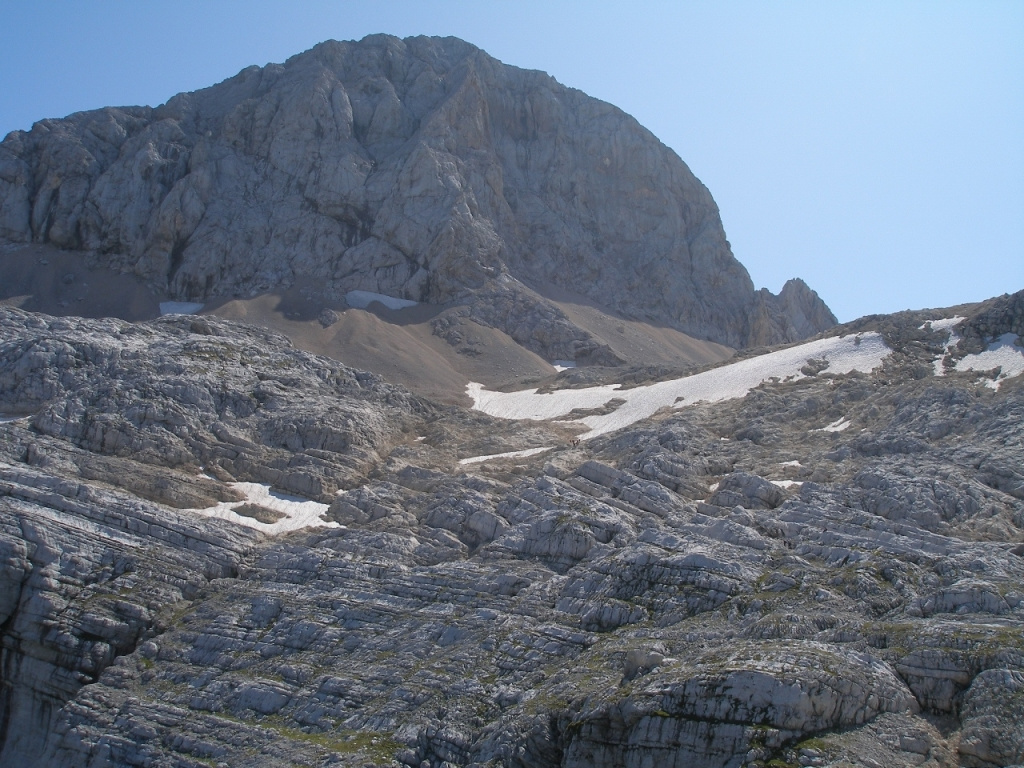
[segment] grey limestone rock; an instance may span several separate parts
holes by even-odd
[[[299,277],[312,278],[339,297],[356,288],[429,303],[468,302],[475,317],[549,358],[576,359],[607,365],[614,355],[526,286],[571,288],[609,310],[735,347],[798,340],[836,324],[822,301],[799,280],[788,283],[778,297],[755,290],[746,271],[730,252],[716,206],[708,191],[676,155],[626,114],[544,75],[505,65],[457,38],[395,38],[376,34],[358,42],[325,42],[280,64],[248,68],[216,86],[176,96],[162,106],[101,109],[36,123],[30,131],[13,131],[0,146],[0,239],[44,243],[97,254],[106,265],[136,274],[179,301],[253,295],[292,284]]]
[[[282,337],[214,318],[172,317],[149,323],[52,318],[4,309],[0,321],[0,762],[30,766],[384,765],[506,768],[696,766],[995,766],[1021,760],[1020,692],[1024,657],[1024,511],[1014,478],[1024,435],[1024,385],[1014,378],[993,391],[978,376],[916,377],[929,340],[917,315],[884,319],[889,338],[904,339],[883,367],[870,375],[816,376],[767,384],[742,399],[678,408],[575,446],[565,424],[508,422],[426,403],[376,377],[294,349]],[[272,482],[278,491],[317,493],[326,511],[317,526],[275,536],[191,510],[239,499],[237,479]],[[460,465],[461,458],[534,447],[548,451]],[[857,427],[837,434],[820,429],[842,415]],[[739,439],[753,422],[772,440]]]
[[[89,452],[131,458],[166,467],[205,467],[235,478],[268,483],[309,498],[327,497],[341,485],[353,484],[375,462],[378,449],[393,442],[431,407],[371,375],[293,349],[285,338],[210,318],[192,319],[180,315],[140,326],[111,320],[65,320],[45,322],[16,310],[0,309],[0,411],[32,414],[32,425],[39,433],[67,441]],[[328,396],[340,407],[324,413],[322,397]]]
[[[990,669],[978,675],[963,696],[960,712],[964,725],[958,748],[964,766],[1014,765],[1024,763],[1024,673],[1019,669]]]

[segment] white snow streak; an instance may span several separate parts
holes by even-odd
[[[960,322],[966,319],[965,317],[961,316],[953,316],[955,317],[936,320],[927,321],[918,328],[922,330],[927,326],[930,326],[932,330],[939,331],[948,331]]]
[[[852,423],[844,417],[840,417],[840,418],[826,426],[818,430],[813,431],[838,432],[843,431],[852,425]]]
[[[684,378],[623,390],[617,385],[606,385],[581,389],[566,389],[539,395],[536,389],[507,393],[484,390],[483,385],[474,382],[467,385],[467,392],[474,402],[474,408],[500,418],[541,420],[565,417],[574,409],[597,409],[615,397],[626,401],[609,414],[588,416],[578,421],[591,428],[579,438],[587,439],[619,429],[646,418],[665,406],[679,407],[701,401],[712,402],[743,397],[753,388],[770,379],[785,380],[803,378],[802,368],[809,359],[828,359],[827,373],[844,374],[855,370],[867,372],[879,366],[890,352],[877,332],[825,338],[723,366]]]
[[[984,382],[987,387],[998,390],[1004,380],[1024,374],[1024,348],[1015,344],[1017,337],[1012,332],[1002,335],[991,342],[985,351],[967,355],[956,362],[954,369],[961,372],[970,371],[988,371],[999,368],[999,372],[995,379]],[[943,358],[960,340],[960,336],[952,331],[952,327],[964,319],[962,316],[929,322],[933,330],[944,330],[949,332],[949,338],[942,354],[933,363],[935,375],[942,376],[947,372],[943,364]]]
[[[486,455],[472,457],[459,460],[459,464],[462,465],[477,463],[493,459],[502,458],[524,457],[538,454],[552,449],[552,446],[544,447]]]
[[[215,517],[253,528],[272,535],[285,533],[308,527],[340,527],[338,523],[324,521],[321,517],[328,509],[329,505],[272,491],[269,485],[255,483],[237,482],[229,485],[245,494],[246,500],[235,502],[223,502],[209,508],[188,510],[207,517]],[[238,514],[234,509],[249,502],[281,513],[286,516],[273,523],[262,523],[250,517]]]
[[[960,338],[959,335],[952,332],[952,327],[967,318],[960,316],[936,320],[926,322],[919,327],[922,331],[927,327],[934,331],[945,331],[949,333],[949,337],[943,351],[933,362],[933,367],[934,375],[939,376],[944,375],[943,359],[951,347],[956,345]]]

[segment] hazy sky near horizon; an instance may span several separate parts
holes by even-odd
[[[735,256],[746,266],[756,286],[778,292],[787,278],[802,276],[843,322],[870,313],[952,305],[1024,289],[1024,3],[1016,0],[837,2],[675,2],[391,0],[202,1],[38,0],[6,6],[0,31],[0,137],[42,119],[105,106],[160,105],[176,93],[210,86],[253,64],[283,61],[325,39],[354,40],[373,33],[461,36],[507,64],[546,71],[560,82],[621,107],[678,153],[715,196]]]

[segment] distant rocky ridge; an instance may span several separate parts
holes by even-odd
[[[490,324],[545,358],[614,363],[617,356],[543,297],[546,285],[572,289],[615,314],[660,324],[733,348],[798,340],[835,325],[833,314],[802,281],[790,281],[779,296],[755,290],[744,267],[732,256],[714,200],[679,157],[625,113],[539,73],[510,67],[457,38],[396,38],[378,35],[356,42],[325,42],[281,65],[253,66],[217,86],[176,96],[161,107],[107,108],[39,122],[28,132],[14,131],[0,145],[0,240],[42,243],[84,252],[106,266],[136,274],[170,298],[187,301],[261,294],[309,277],[335,298],[355,289],[437,304],[468,303],[475,321]]]
[[[467,374],[519,372],[541,391],[619,382],[631,387],[679,376],[679,362],[710,367],[823,331],[835,318],[799,279],[776,295],[756,290],[729,251],[712,198],[675,155],[621,112],[538,74],[504,66],[461,40],[375,36],[358,43],[332,43],[155,108],[107,109],[40,123],[0,144],[0,280],[0,389],[0,764],[32,768],[333,766],[408,768],[852,768],[986,768],[1024,764],[1024,378],[1019,373],[1024,332],[1024,292],[968,306],[866,317],[834,330],[854,346],[885,341],[875,370],[839,374],[820,356],[796,361],[803,378],[767,377],[744,397],[713,403],[682,400],[588,440],[582,417],[624,408],[624,396],[547,421],[511,421],[432,401],[342,361],[403,359],[413,375],[446,354],[461,365],[435,373],[437,389],[464,389]],[[431,303],[407,309],[342,307],[352,289]],[[155,317],[162,299],[201,300],[223,315]],[[313,507],[301,530],[277,528],[276,502]],[[290,336],[232,320],[266,310]],[[312,354],[330,332],[350,339],[341,356]],[[111,285],[141,323],[112,319]],[[9,307],[29,295],[61,318]],[[553,357],[589,364],[554,376]],[[998,348],[1000,364],[961,366]]]

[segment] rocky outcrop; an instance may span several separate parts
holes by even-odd
[[[432,411],[431,406],[369,374],[296,350],[281,336],[211,318],[169,317],[144,326],[113,320],[46,320],[20,311],[0,307],[0,413],[29,414],[35,432],[66,441],[90,453],[131,458],[148,464],[194,471],[201,466],[219,478],[263,482],[306,497],[330,499],[339,486],[355,485],[379,460],[379,452],[404,439],[403,432]],[[32,453],[32,462],[45,464],[45,448]],[[322,407],[326,396],[334,405],[328,412]]]
[[[662,324],[733,347],[791,341],[822,331],[836,322],[827,308],[801,281],[790,281],[778,297],[755,291],[746,270],[731,254],[715,202],[678,156],[620,110],[561,85],[543,73],[510,68],[459,39],[371,37],[358,42],[325,42],[281,65],[248,68],[217,86],[176,96],[160,107],[108,108],[40,122],[27,132],[13,131],[0,146],[0,238],[16,242],[45,242],[98,255],[104,264],[141,276],[160,291],[180,301],[255,295],[309,276],[338,298],[356,288],[430,303],[468,302],[475,314],[552,360],[575,346],[587,350],[601,345],[567,324],[555,307],[526,288],[553,285],[578,291],[610,312]],[[525,305],[512,315],[492,305],[494,296]]]
[[[973,768],[994,765],[1017,765],[1024,762],[1024,681],[1024,670],[990,669],[978,675],[964,695],[960,712],[965,725],[959,744],[959,751],[963,758],[962,764]]]
[[[753,346],[774,344],[781,340],[797,340],[807,338],[835,325],[838,321],[818,295],[798,277],[787,281],[778,295],[771,294],[767,289],[760,289],[757,293],[747,344]]]
[[[235,577],[243,554],[251,548],[260,535],[220,521],[202,521],[189,514],[142,502],[138,497],[67,479],[35,468],[9,463],[7,455],[0,465],[0,557],[3,564],[0,615],[2,686],[0,697],[0,761],[4,764],[36,764],[47,733],[52,733],[64,706],[84,685],[93,684],[115,659],[135,650],[140,643],[157,631],[159,611],[175,603],[193,598],[213,579]]]
[[[906,339],[879,371],[767,383],[742,399],[679,408],[574,446],[560,424],[512,423],[423,403],[377,379],[294,350],[280,337],[222,321],[179,317],[146,324],[58,319],[7,311],[0,326],[0,602],[2,762],[32,766],[311,764],[549,768],[553,766],[1006,765],[1021,761],[1020,698],[1024,650],[1024,507],[997,467],[1011,468],[1024,442],[1024,388],[1019,377],[989,389],[982,374],[917,377],[921,354],[941,355],[916,316],[886,319],[887,337]],[[301,467],[324,461],[323,517],[311,528],[276,537],[189,510],[238,499],[231,478],[269,478],[287,455]],[[343,430],[347,444],[312,446],[316,423]],[[541,446],[546,452],[458,464],[459,459]],[[821,429],[841,416],[853,426],[837,433]]]

